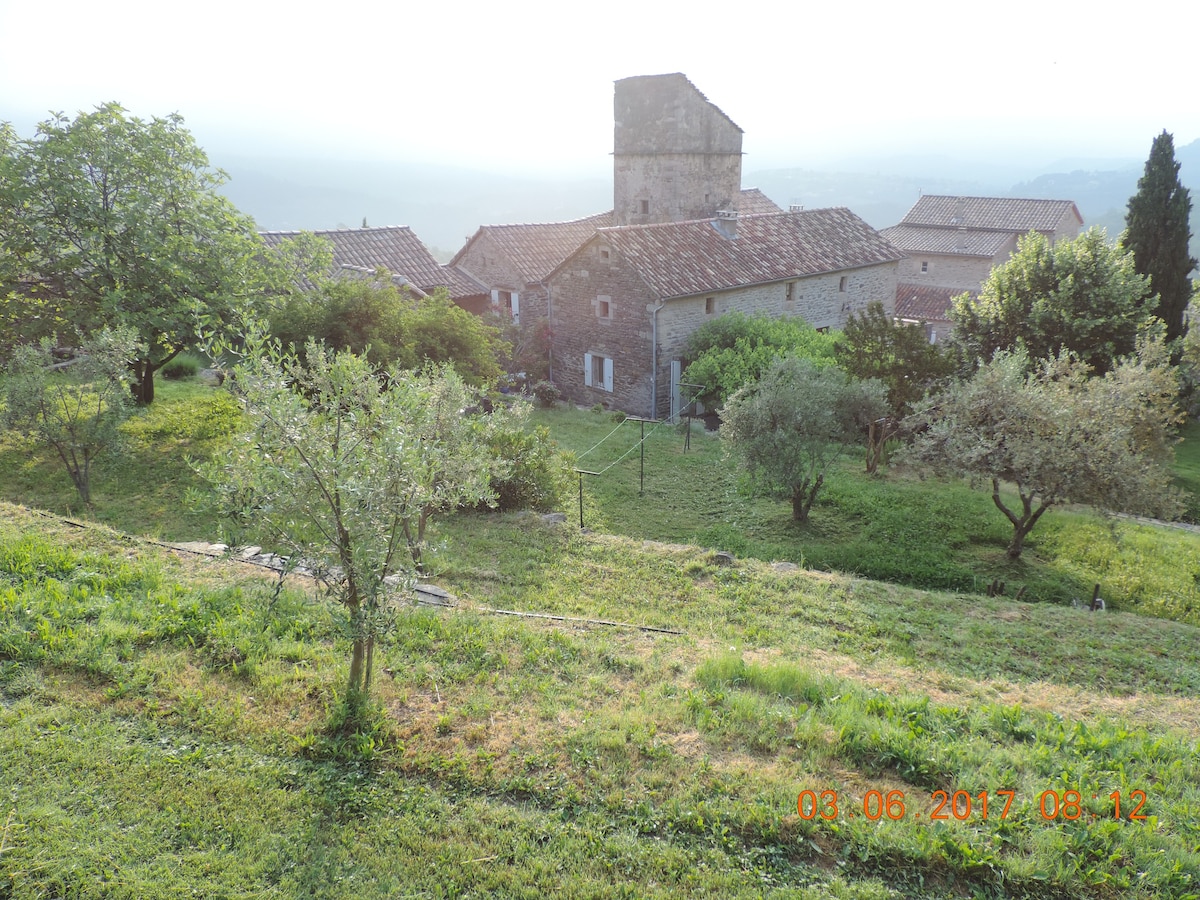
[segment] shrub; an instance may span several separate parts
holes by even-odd
[[[181,353],[161,368],[161,374],[167,379],[179,379],[195,377],[204,366],[204,361],[192,353]]]
[[[526,427],[529,405],[519,404],[510,409],[497,409],[486,421],[486,442],[493,460],[493,470],[490,483],[496,509],[503,511],[522,509],[552,509],[562,502],[570,490],[570,459],[560,453],[546,426]]]
[[[313,338],[334,350],[364,355],[374,368],[395,366],[414,371],[428,364],[451,364],[466,383],[476,387],[494,384],[503,372],[500,361],[508,355],[509,345],[501,338],[499,330],[453,303],[442,288],[425,297],[415,298],[386,281],[351,278],[326,282],[317,290],[290,298],[270,315],[270,330],[275,339],[301,353],[307,340]]]
[[[788,356],[810,359],[821,365],[833,364],[836,336],[818,332],[811,325],[799,318],[776,319],[763,316],[749,317],[737,311],[718,318],[696,330],[689,339],[686,357],[688,362],[682,381],[701,386],[695,398],[714,410],[740,388],[756,381],[779,357]]]
[[[538,404],[542,408],[552,408],[562,397],[561,391],[551,382],[547,380],[542,380],[533,385],[531,390]]]

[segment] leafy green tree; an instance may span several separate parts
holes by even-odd
[[[938,346],[930,343],[921,327],[898,322],[886,314],[881,303],[873,301],[863,313],[850,316],[835,349],[837,364],[854,377],[880,379],[887,387],[889,405],[893,414],[901,416],[911,411],[911,405],[953,374],[955,367],[954,357]]]
[[[986,362],[998,351],[1011,351],[1023,346],[1034,360],[1052,357],[1064,350],[1079,354],[1097,373],[1105,373],[1119,357],[1133,353],[1139,331],[1149,316],[1143,307],[1149,294],[1148,280],[1136,271],[1132,254],[1108,243],[1103,229],[1092,228],[1073,240],[1060,240],[1052,246],[1044,235],[1033,231],[1018,241],[1018,250],[1008,262],[993,269],[974,302],[967,293],[953,299],[950,315],[955,327],[955,339],[969,359]]]
[[[716,408],[740,388],[755,381],[780,357],[792,355],[833,364],[836,335],[820,332],[798,317],[778,318],[763,316],[751,317],[739,312],[730,312],[707,323],[690,335],[686,355],[688,364],[682,376],[684,382],[703,386],[696,398],[711,408]]]
[[[1189,192],[1179,181],[1180,164],[1175,159],[1172,135],[1164,130],[1153,142],[1143,176],[1139,179],[1137,192],[1129,200],[1122,246],[1133,254],[1135,270],[1148,277],[1151,291],[1158,299],[1149,307],[1166,325],[1168,342],[1181,338],[1186,330],[1185,314],[1192,292],[1189,274],[1198,263],[1189,254],[1191,202]]]
[[[131,413],[128,385],[128,362],[137,355],[136,337],[131,330],[112,331],[105,329],[84,341],[76,358],[65,362],[55,356],[53,342],[46,338],[38,345],[27,345],[17,349],[11,360],[5,386],[5,407],[1,421],[5,427],[50,446],[64,464],[85,506],[92,508],[90,475],[95,459],[121,442],[118,427]]]
[[[29,293],[13,289],[18,284],[36,285],[35,296],[48,327],[66,320],[86,333],[105,327],[133,328],[142,349],[132,365],[135,398],[144,405],[154,400],[154,373],[197,339],[202,317],[230,323],[249,299],[264,289],[261,245],[251,220],[238,212],[218,190],[227,177],[211,167],[178,115],[144,120],[129,116],[121,106],[111,102],[72,120],[59,113],[39,125],[35,137],[19,141],[8,128],[0,152],[0,279],[9,322],[28,313]]]
[[[221,511],[232,520],[235,540],[245,533],[281,549],[314,571],[351,615],[353,638],[347,693],[347,708],[358,709],[370,692],[375,641],[388,629],[387,598],[394,582],[411,583],[422,564],[428,520],[438,511],[490,499],[489,476],[493,466],[476,420],[461,414],[475,396],[450,367],[414,372],[395,369],[382,376],[364,358],[309,343],[302,359],[254,336],[248,341],[248,353],[226,381],[242,404],[249,427],[234,442],[228,454],[200,468],[214,486]]]
[[[812,360],[786,356],[772,363],[757,381],[737,391],[722,408],[721,438],[748,474],[752,490],[791,501],[794,521],[806,522],[825,477],[829,465],[865,434],[867,425],[887,412],[886,390],[882,382],[856,380],[834,366],[820,366]]]
[[[380,272],[373,278],[345,277],[320,281],[314,289],[289,296],[277,305],[270,318],[271,333],[284,343],[299,349],[310,339],[316,339],[331,348],[365,355],[372,364],[382,369],[394,365],[407,369],[417,369],[430,364],[451,364],[469,384],[480,387],[494,384],[502,373],[501,360],[506,358],[509,349],[497,328],[454,304],[443,288],[419,298],[394,285],[386,272]]]
[[[956,383],[921,406],[909,423],[918,432],[909,450],[909,457],[945,473],[990,483],[993,502],[1014,527],[1007,553],[1010,560],[1020,558],[1026,538],[1048,508],[1070,502],[1085,503],[1118,511],[1172,516],[1178,509],[1169,464],[1173,456],[1173,427],[1180,421],[1175,404],[1179,383],[1161,342],[1142,341],[1138,356],[1122,360],[1103,377],[1090,377],[1089,366],[1067,352],[1046,360],[1031,360],[1026,351],[1000,351],[968,380]],[[1014,485],[1022,506],[1012,509],[1000,493],[1004,482]]]

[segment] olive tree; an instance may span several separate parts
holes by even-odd
[[[420,570],[427,523],[436,511],[488,500],[490,460],[476,421],[462,413],[474,400],[474,395],[452,368],[377,373],[365,358],[346,352],[334,353],[311,341],[301,357],[254,336],[248,340],[249,352],[225,381],[243,405],[248,425],[227,454],[200,469],[214,486],[222,511],[234,521],[236,535],[246,534],[282,550],[314,572],[350,614],[353,641],[347,690],[348,706],[353,709],[369,695],[375,641],[387,629],[387,598],[396,583],[410,584]]]
[[[1177,375],[1169,365],[1162,342],[1142,340],[1138,355],[1123,359],[1103,377],[1092,376],[1088,365],[1067,352],[1046,360],[1031,360],[1026,351],[1001,351],[967,380],[958,382],[925,403],[907,422],[917,433],[908,451],[909,459],[928,464],[939,471],[990,485],[993,502],[1014,527],[1006,555],[1015,560],[1021,556],[1025,540],[1047,509],[1067,502],[1084,503],[1115,511],[1170,516],[1179,510],[1168,467],[1173,454],[1173,429],[1180,419],[1174,402],[1178,391]],[[1005,483],[1014,487],[1021,506],[1010,506],[1001,492]]]
[[[17,348],[10,361],[5,387],[5,406],[0,422],[5,427],[51,447],[65,466],[85,506],[92,507],[91,473],[94,460],[120,442],[119,426],[131,413],[127,363],[138,354],[136,338],[131,330],[104,330],[86,340],[71,359],[61,360],[51,339]]]
[[[865,434],[868,424],[887,413],[886,389],[880,381],[854,379],[835,366],[819,366],[809,359],[783,357],[769,366],[758,381],[736,391],[721,411],[721,436],[729,452],[738,459],[747,473],[752,490],[791,501],[794,521],[806,522],[825,477],[828,466]]]

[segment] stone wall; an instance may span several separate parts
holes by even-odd
[[[719,209],[736,209],[741,188],[742,130],[681,74],[628,77],[616,82],[614,100],[614,224],[621,225],[681,221],[713,217]]]
[[[519,318],[522,326],[531,325],[548,316],[546,292],[540,284],[524,284],[521,274],[512,263],[508,254],[496,246],[489,233],[485,230],[470,241],[457,264],[485,283],[489,289],[516,292],[518,296]]]
[[[993,266],[1007,261],[1015,247],[1015,238],[993,258],[988,258],[908,251],[910,257],[900,262],[900,280],[906,284],[946,288],[960,291],[977,290],[989,275]],[[927,263],[927,272],[921,272],[922,263]]]
[[[650,311],[655,304],[646,286],[626,264],[598,236],[572,257],[550,280],[553,341],[553,380],[566,397],[577,404],[589,406],[599,403],[637,415],[646,415],[650,413],[651,325]],[[613,359],[613,389],[610,393],[599,386],[585,385],[584,368],[585,354]],[[609,252],[609,259],[601,256],[602,248]],[[603,315],[603,303],[607,303],[607,316]]]
[[[651,350],[652,321],[656,298],[614,249],[605,260],[600,251],[608,247],[599,236],[573,257],[550,282],[553,311],[554,351],[553,379],[564,395],[577,404],[589,406],[599,403],[637,415],[663,417],[669,414],[671,360],[682,359],[690,334],[702,325],[733,309],[749,315],[799,316],[819,328],[841,329],[851,314],[863,312],[871,301],[880,301],[892,315],[898,278],[895,262],[667,301],[658,314],[658,341],[657,402],[652,405]],[[613,360],[613,391],[584,384],[585,353]],[[606,303],[608,316],[602,315]]]

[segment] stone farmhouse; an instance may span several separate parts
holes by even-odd
[[[488,286],[492,309],[499,313],[507,313],[519,324],[523,313],[526,323],[549,318],[549,305],[545,279],[565,259],[600,228],[614,225],[614,212],[610,211],[567,222],[481,226],[447,265]],[[738,209],[750,213],[783,212],[780,208],[758,189],[745,189],[738,193]]]
[[[703,324],[729,311],[776,316],[799,316],[820,329],[842,328],[850,314],[863,311],[871,301],[881,301],[890,311],[901,253],[858,217],[846,209],[822,209],[601,228],[547,278],[552,305],[551,324],[555,336],[553,380],[570,399],[588,405],[598,403],[652,418],[678,415],[686,398],[679,388],[688,336]]]
[[[387,269],[396,285],[405,287],[420,297],[440,287],[446,289],[453,301],[467,309],[481,312],[487,308],[490,299],[486,287],[459,269],[439,264],[409,226],[388,226],[353,229],[318,230],[311,233],[328,240],[333,245],[333,263],[335,272],[353,276],[371,276],[380,268]],[[268,246],[276,246],[284,240],[298,236],[299,231],[266,231],[259,234]]]
[[[901,264],[894,313],[901,320],[924,323],[931,342],[949,336],[952,327],[948,315],[952,298],[966,291],[976,296],[993,268],[1007,261],[1015,251],[1018,239],[1032,230],[1043,233],[1051,242],[1077,237],[1083,221],[1074,201],[1059,200],[965,197],[928,195],[920,198],[898,225],[883,230],[883,236],[908,256]]]
[[[542,280],[553,339],[552,379],[571,400],[589,405],[597,403],[653,418],[678,414],[683,399],[679,385],[687,337],[704,322],[729,311],[802,317],[818,328],[838,328],[874,300],[892,312],[901,252],[848,210],[784,211],[762,205],[758,191],[746,196],[741,189],[742,130],[681,74],[630,77],[616,82],[614,104],[614,209],[610,226],[597,228]]]

